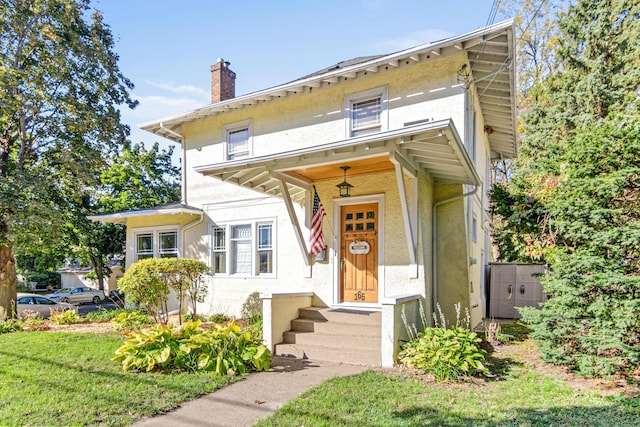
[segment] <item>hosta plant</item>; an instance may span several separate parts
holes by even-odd
[[[58,325],[79,323],[85,320],[85,319],[73,310],[68,310],[64,311],[54,311],[50,317],[50,319],[54,324]]]
[[[464,317],[461,316],[461,303],[455,304],[456,317],[455,326],[449,325],[438,303],[436,307],[437,313],[433,313],[434,327],[429,327],[422,303],[419,300],[419,309],[423,332],[418,332],[416,325],[409,325],[403,308],[402,316],[410,341],[404,345],[398,356],[398,362],[403,365],[417,369],[426,374],[431,374],[438,380],[457,379],[462,376],[468,376],[476,374],[489,374],[488,369],[482,364],[488,354],[480,346],[481,339],[469,329],[470,317],[467,309]]]
[[[244,374],[253,371],[267,371],[271,364],[271,354],[267,348],[248,333],[242,333],[239,326],[232,323],[225,325],[215,325],[212,330],[205,330],[200,327],[201,321],[192,321],[180,327],[159,325],[130,334],[122,346],[116,352],[116,356],[111,360],[121,363],[124,371],[194,371],[210,372],[220,375]]]
[[[1,334],[18,331],[22,329],[22,323],[23,322],[12,319],[4,319],[6,320],[0,321],[0,334]]]
[[[432,374],[438,380],[456,379],[462,376],[468,376],[480,373],[489,374],[488,370],[483,364],[487,354],[479,345],[481,340],[475,333],[460,327],[450,329],[438,328],[428,328],[418,334],[417,338],[404,345],[398,357],[399,362],[403,365],[417,369],[425,373]]]

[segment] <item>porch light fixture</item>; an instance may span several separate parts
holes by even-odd
[[[337,185],[340,191],[340,197],[350,197],[351,195],[351,189],[353,186],[346,181],[346,174],[348,169],[350,169],[350,166],[343,166],[339,167],[344,171],[344,178],[343,182]]]

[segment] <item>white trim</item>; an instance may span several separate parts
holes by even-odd
[[[253,152],[253,140],[252,119],[246,120],[230,124],[223,126],[222,131],[222,138],[224,150],[224,157],[225,161],[234,160],[244,158],[251,157]],[[228,146],[229,134],[233,132],[239,131],[247,128],[248,135],[247,140],[247,156],[238,156],[233,159],[229,159],[229,151]]]
[[[129,248],[132,255],[132,263],[138,262],[137,241],[137,236],[141,234],[152,234],[152,258],[160,258],[160,247],[159,234],[162,232],[166,232],[175,231],[176,233],[177,257],[179,258],[183,256],[181,249],[182,247],[182,238],[181,227],[176,225],[168,225],[164,226],[131,228],[131,245]]]
[[[342,307],[361,308],[379,308],[384,295],[385,283],[384,277],[385,272],[384,267],[384,214],[385,210],[384,199],[384,194],[357,196],[346,198],[338,198],[332,200],[333,210],[333,229],[338,230],[336,234],[336,244],[331,246],[331,256],[335,261],[333,264],[333,305]],[[340,243],[342,231],[340,227],[340,221],[341,217],[340,212],[342,206],[364,204],[367,203],[378,203],[378,294],[377,303],[360,303],[342,302],[339,300],[340,290],[340,276],[339,268],[340,264],[338,258],[339,252],[337,247]]]
[[[220,228],[224,229],[225,235],[225,254],[226,258],[225,273],[213,274],[214,278],[268,278],[272,279],[277,277],[277,217],[265,217],[249,219],[228,221],[218,223],[212,222],[208,223],[207,244],[209,267],[213,267],[213,229]],[[231,273],[232,262],[231,249],[231,227],[240,225],[251,225],[251,251],[252,255],[251,266],[251,274]],[[258,245],[257,241],[258,237],[258,225],[271,224],[272,254],[272,273],[259,273]]]
[[[197,208],[189,207],[185,205],[181,205],[179,206],[171,206],[165,207],[163,206],[146,209],[119,212],[111,214],[87,216],[87,218],[93,222],[101,221],[118,224],[126,224],[126,220],[129,218],[150,216],[155,215],[176,215],[180,214],[193,215],[202,215],[203,211]]]
[[[346,139],[358,137],[352,134],[352,105],[357,102],[361,102],[380,97],[381,110],[380,115],[380,130],[372,133],[383,132],[388,130],[388,90],[387,86],[384,86],[346,95],[344,103],[345,131],[345,135]]]

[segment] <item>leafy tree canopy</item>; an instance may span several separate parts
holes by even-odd
[[[640,158],[640,3],[628,0],[604,0],[600,1],[578,1],[558,16],[558,45],[554,52],[559,67],[535,88],[536,98],[529,112],[523,116],[524,129],[520,154],[509,185],[496,185],[492,191],[493,213],[497,224],[495,237],[500,246],[503,260],[543,260],[549,263],[552,272],[546,292],[550,298],[542,311],[524,310],[524,317],[532,324],[544,355],[550,361],[567,365],[586,375],[638,372],[640,364]]]
[[[29,236],[45,244],[53,239],[64,240],[60,225],[65,222],[60,204],[64,190],[74,184],[79,187],[92,185],[109,155],[125,145],[128,128],[120,122],[119,105],[134,107],[136,103],[128,94],[134,85],[119,71],[112,33],[99,12],[91,10],[89,0],[0,0],[0,131],[0,274],[0,297],[0,318],[10,315],[8,309],[15,296],[15,261],[12,248],[16,241]]]

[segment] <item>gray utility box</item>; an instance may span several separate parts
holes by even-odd
[[[539,280],[545,275],[545,264],[495,263],[490,263],[489,318],[496,318],[519,319],[521,316],[515,307],[539,307],[539,303],[547,300]]]

